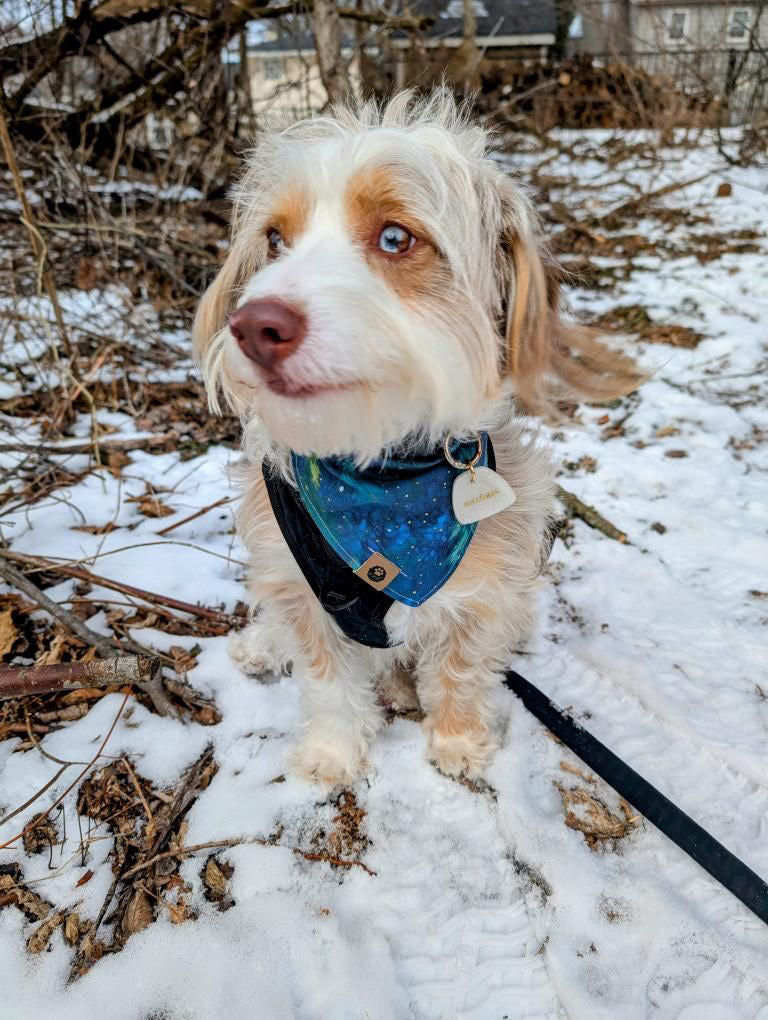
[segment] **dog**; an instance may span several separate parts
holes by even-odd
[[[532,596],[547,555],[545,536],[553,515],[554,471],[550,456],[522,412],[552,415],[563,400],[605,401],[637,387],[632,361],[560,315],[562,272],[544,245],[539,218],[524,188],[492,157],[490,135],[444,87],[424,97],[405,90],[385,103],[353,103],[260,136],[234,192],[231,248],[202,300],[193,327],[194,345],[214,413],[223,398],[242,420],[244,456],[238,530],[249,552],[252,623],[230,640],[233,658],[249,671],[282,670],[291,662],[302,683],[305,723],[291,762],[296,773],[329,787],[352,783],[367,771],[372,741],[383,720],[376,684],[393,671],[410,670],[423,708],[428,758],[447,775],[481,776],[499,741],[489,697],[513,651],[533,629]],[[407,472],[417,463],[443,471],[443,448],[468,451],[454,474],[460,476],[487,435],[495,457],[495,472],[514,492],[514,502],[477,522],[456,566],[420,603],[395,597],[376,602],[388,570],[401,570],[383,554],[362,579],[306,515],[296,473],[325,482],[342,463],[349,486],[375,484],[388,463]],[[381,641],[360,640],[340,623],[344,615],[372,612]],[[384,491],[388,519],[405,528],[406,504]],[[414,532],[413,555],[430,554],[427,532]],[[331,558],[335,591],[323,590],[321,580]],[[367,542],[367,518],[349,540]],[[333,511],[344,516],[344,492]]]

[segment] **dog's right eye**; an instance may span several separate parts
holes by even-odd
[[[267,232],[268,250],[269,255],[272,259],[285,253],[286,249],[285,241],[277,228],[270,228]]]

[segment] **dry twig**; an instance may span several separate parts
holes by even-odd
[[[624,544],[631,544],[626,534],[617,528],[603,517],[597,510],[585,503],[574,494],[558,486],[557,491],[557,496],[567,508],[570,514],[581,519],[592,528],[600,531],[608,537]]]

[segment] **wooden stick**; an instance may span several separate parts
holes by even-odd
[[[557,496],[567,508],[571,515],[580,518],[591,527],[600,531],[608,537],[624,544],[631,544],[627,535],[608,521],[595,509],[582,501],[574,494],[557,485]]]
[[[227,504],[233,501],[233,497],[223,497],[213,503],[201,508],[183,519],[167,526],[156,532],[157,535],[164,536],[173,530],[182,525],[198,518],[214,508]]]
[[[287,847],[283,844],[261,837],[241,837],[239,838],[225,839],[187,846],[180,846],[175,849],[156,854],[148,860],[136,865],[124,873],[121,877],[127,879],[163,859],[186,856],[203,850],[227,848],[248,844],[254,844],[264,846],[271,846],[287,849],[309,861],[324,861],[337,866],[350,868],[356,866],[362,868],[370,875],[375,877],[376,873],[360,860],[339,858],[329,854],[307,851],[297,847]]]
[[[82,442],[51,444],[32,444],[12,443],[0,444],[0,452],[22,452],[52,455],[71,455],[91,452],[93,448],[93,441],[82,441]],[[108,450],[115,449],[125,451],[140,450],[164,445],[171,441],[178,441],[178,436],[172,435],[159,435],[155,434],[142,437],[132,437],[106,436],[99,439],[99,446]]]
[[[41,666],[0,666],[0,700],[9,698],[84,688],[104,687],[115,685],[119,687],[128,684],[143,686],[150,684],[159,676],[161,665],[160,660],[149,656],[128,655],[114,658],[96,659],[89,662],[80,661]]]
[[[22,592],[61,623],[81,640],[107,657],[120,654],[108,636],[99,634],[92,630],[70,611],[55,602],[13,566],[6,562],[0,562],[0,577],[13,587]]]
[[[125,651],[143,657],[147,650],[131,639],[123,638],[119,643],[116,639],[96,633],[86,626],[78,617],[54,601],[8,562],[0,562],[0,577],[24,593],[58,620],[84,642],[95,649],[96,655],[103,659],[113,659],[124,656]],[[156,711],[163,716],[173,716],[177,714],[164,689],[159,671],[147,676],[144,685],[146,693],[151,700]],[[0,556],[7,558],[8,550],[0,550]]]
[[[178,610],[201,618],[218,621],[230,619],[230,615],[221,611],[185,602],[119,582],[94,574],[82,568],[47,560],[36,556],[18,553],[0,548],[0,557],[22,563],[65,576],[75,577],[93,584],[140,598],[147,602]]]

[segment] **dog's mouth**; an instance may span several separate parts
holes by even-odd
[[[265,379],[267,387],[272,393],[284,397],[295,399],[308,399],[317,396],[349,391],[357,388],[362,384],[352,381],[346,383],[324,384],[317,384],[293,381],[280,376],[272,376]]]

